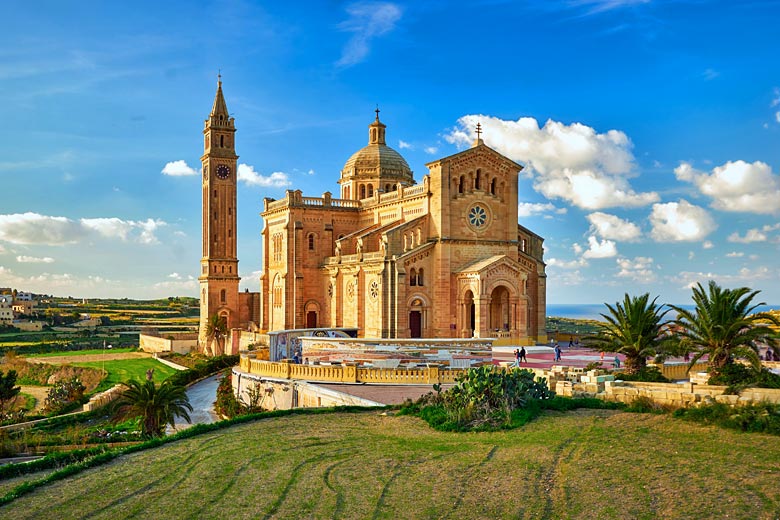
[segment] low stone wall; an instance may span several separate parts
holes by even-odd
[[[95,395],[83,406],[83,411],[87,412],[106,405],[110,403],[119,397],[124,389],[123,385],[119,384],[105,391]]]
[[[323,387],[305,381],[285,380],[277,380],[243,372],[235,367],[232,372],[232,382],[234,394],[238,399],[247,404],[251,403],[253,396],[257,398],[256,405],[266,410],[318,407],[343,406],[347,405],[366,406],[385,406],[380,403]]]
[[[198,333],[171,333],[162,336],[139,334],[139,348],[144,351],[152,353],[171,352],[182,354],[186,354],[197,349]]]

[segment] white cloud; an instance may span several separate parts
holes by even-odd
[[[16,257],[16,261],[20,263],[53,263],[54,259],[50,257],[36,257],[30,256],[20,255]]]
[[[239,164],[238,169],[238,180],[245,182],[248,185],[266,187],[283,187],[291,185],[291,183],[287,174],[283,172],[274,172],[268,176],[264,176],[256,172],[252,166],[244,164]]]
[[[744,252],[740,252],[734,251],[726,254],[726,257],[731,258],[740,258],[744,256]]]
[[[575,254],[580,255],[582,254],[583,250],[582,246],[580,244],[576,243],[575,242],[572,246],[572,250],[573,250]]]
[[[705,209],[691,204],[682,199],[680,201],[661,204],[654,204],[649,219],[652,226],[651,237],[658,242],[699,241],[708,235],[717,228],[716,223]]]
[[[175,160],[177,161],[168,162],[164,167],[161,172],[162,174],[170,176],[191,176],[196,175],[199,173],[192,168],[183,160]]]
[[[591,259],[608,258],[613,257],[617,255],[617,250],[615,242],[611,240],[603,240],[599,241],[595,236],[590,236],[588,239],[589,249],[583,253],[583,258]]]
[[[398,144],[399,149],[412,149],[412,145],[409,143],[399,139]]]
[[[728,238],[728,241],[734,243],[741,243],[748,244],[746,243],[765,242],[770,240],[769,232],[780,230],[780,223],[776,224],[766,225],[761,228],[753,228],[748,230],[745,234],[745,236],[741,236],[736,232],[732,233]]]
[[[730,274],[707,272],[697,272],[683,271],[669,279],[681,287],[690,289],[698,283],[706,285],[709,280],[715,280],[719,285],[727,287],[741,286],[752,287],[756,288],[756,282],[762,280],[773,280],[780,276],[780,271],[776,267],[772,268],[764,266],[756,266],[751,268],[745,267],[739,269],[736,273]]]
[[[702,248],[705,249],[705,250],[714,248],[714,243],[708,240],[707,240],[702,243]]]
[[[616,276],[622,278],[626,278],[636,282],[650,283],[656,280],[656,274],[653,269],[654,265],[654,260],[650,257],[636,257],[632,260],[625,258],[620,258],[616,259],[618,270]]]
[[[172,273],[168,275],[168,278],[179,280],[183,278],[182,277],[179,273],[175,272]]]
[[[711,68],[709,68],[704,71],[702,75],[706,81],[709,81],[714,79],[720,76],[720,72],[717,71]]]
[[[166,225],[165,221],[149,219],[143,222],[123,220],[115,217],[73,220],[66,217],[47,216],[29,212],[21,214],[0,215],[0,240],[16,244],[31,245],[61,245],[77,243],[94,235],[110,238],[117,238],[124,241],[139,231],[136,241],[147,244],[158,243],[153,231],[158,228]]]
[[[518,205],[518,217],[523,218],[546,213],[567,214],[567,208],[559,208],[550,203],[536,203],[520,202]]]
[[[575,269],[584,266],[588,265],[586,260],[582,259],[567,261],[562,260],[555,258],[551,258],[546,261],[547,266],[558,267],[564,269]]]
[[[438,151],[438,147],[433,146],[429,146],[424,148],[425,153],[432,155],[437,153]]]
[[[177,273],[173,273],[168,277],[172,279],[153,284],[153,289],[159,293],[157,294],[198,294],[199,281],[190,275],[185,278]],[[173,275],[177,275],[177,277],[172,277]]]
[[[393,30],[402,15],[402,10],[398,5],[387,2],[357,2],[348,6],[346,10],[350,18],[338,25],[342,31],[354,33],[343,49],[341,58],[335,64],[340,67],[349,67],[363,61],[369,55],[372,40]]]
[[[636,193],[629,184],[628,179],[634,176],[635,159],[631,150],[633,145],[625,133],[615,130],[599,134],[592,128],[579,123],[567,125],[549,119],[541,129],[536,119],[527,117],[512,121],[481,115],[467,115],[458,119],[457,127],[444,137],[447,141],[463,147],[470,146],[474,139],[474,129],[479,122],[483,129],[482,137],[487,144],[501,153],[525,166],[525,174],[534,178],[534,188],[548,198],[562,198],[581,208],[594,210],[617,206],[632,207],[647,205],[660,200],[656,192]]]
[[[591,225],[591,230],[604,239],[608,239],[620,241],[635,241],[639,239],[641,235],[640,227],[633,223],[613,215],[600,212],[594,212],[586,216]]]
[[[729,162],[714,168],[710,174],[696,170],[689,163],[683,162],[674,170],[678,179],[695,185],[701,193],[714,199],[711,206],[716,209],[735,212],[746,212],[764,214],[775,214],[780,213],[780,176],[774,174],[766,163],[759,161],[749,163],[739,160]]]

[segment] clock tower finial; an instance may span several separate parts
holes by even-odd
[[[201,158],[203,178],[202,183],[202,255],[199,280],[200,288],[200,318],[199,341],[204,350],[209,346],[206,332],[209,322],[215,314],[224,319],[228,329],[237,328],[240,324],[238,259],[237,254],[236,220],[237,190],[237,155],[235,151],[235,119],[229,116],[222,89],[221,73],[219,74],[217,89],[212,109],[204,124],[204,153]]]

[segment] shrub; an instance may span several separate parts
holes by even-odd
[[[68,380],[63,380],[56,383],[50,390],[46,399],[44,408],[46,412],[55,414],[60,413],[64,413],[82,402],[84,395],[85,387],[76,376]]]
[[[724,403],[713,403],[693,408],[681,409],[674,412],[673,416],[684,420],[733,429],[745,432],[757,432],[780,435],[780,405],[768,403],[756,403],[733,407]]]
[[[763,367],[759,370],[747,365],[740,363],[728,363],[720,369],[719,374],[712,374],[708,381],[709,385],[728,386],[727,393],[737,394],[741,390],[748,387],[771,388],[780,388],[780,375],[775,374]]]
[[[665,377],[655,365],[650,367],[646,366],[634,374],[623,372],[614,373],[616,379],[620,379],[626,381],[652,382],[665,383],[671,382]]]
[[[538,400],[549,399],[555,394],[548,389],[546,379],[535,380],[533,371],[518,369],[500,372],[491,366],[483,366],[466,372],[459,376],[454,387],[444,392],[440,392],[440,385],[435,385],[436,394],[429,394],[421,399],[418,415],[427,421],[432,427],[442,430],[485,430],[518,426],[530,420],[528,416],[537,416],[540,409],[531,403]],[[513,413],[516,409],[529,409],[527,414]],[[412,409],[407,405],[406,410]]]

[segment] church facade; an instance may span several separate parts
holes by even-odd
[[[368,145],[351,156],[341,170],[339,198],[326,191],[321,197],[307,197],[299,190],[288,190],[282,199],[265,198],[262,214],[263,264],[261,279],[261,329],[268,331],[312,327],[356,327],[360,337],[394,338],[501,337],[530,342],[545,342],[546,280],[542,237],[517,223],[519,165],[484,144],[479,135],[471,148],[427,164],[428,172],[418,184],[404,158],[386,144],[386,128],[377,115],[368,128]]]

